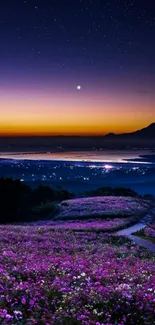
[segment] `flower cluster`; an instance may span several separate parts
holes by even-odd
[[[105,219],[100,219],[94,218],[96,219],[80,220],[76,219],[72,220],[56,221],[47,220],[49,221],[39,221],[32,223],[32,225],[37,226],[50,225],[51,229],[57,230],[61,230],[63,229],[67,230],[84,231],[92,231],[113,232],[129,226],[133,224],[137,221],[138,218],[134,217],[130,217],[126,218],[121,218]]]
[[[128,239],[114,235],[92,232],[75,232],[67,230],[54,229],[49,225],[45,226],[0,226],[0,325],[30,325],[34,324],[47,325],[141,325],[153,324],[154,320],[155,294],[155,270],[154,257],[141,248],[133,245]]]
[[[150,204],[149,201],[144,200],[135,198],[127,197],[116,197],[112,196],[106,197],[92,197],[76,199],[64,201],[60,204],[60,212],[56,219],[63,219],[93,217],[105,217],[109,216],[111,217],[134,216],[139,216],[145,213],[148,209]]]
[[[155,220],[154,220],[151,225],[146,227],[144,230],[145,235],[152,238],[155,238]]]

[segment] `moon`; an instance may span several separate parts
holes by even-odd
[[[77,85],[77,90],[81,90],[82,86],[81,88],[81,85]]]

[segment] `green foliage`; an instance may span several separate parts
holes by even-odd
[[[145,194],[143,197],[144,199],[149,200],[153,200],[154,196],[153,198],[153,195],[149,194]]]
[[[28,206],[30,202],[29,200],[32,193],[32,192],[31,188],[24,184],[19,181],[20,180],[5,179],[1,178],[3,179],[0,179],[0,206],[1,212],[0,221],[2,222],[6,222],[17,221],[20,217],[21,213],[23,217],[24,217],[26,210],[26,206]]]
[[[38,219],[40,215],[40,218],[46,218],[50,217],[50,218],[57,212],[58,208],[57,209],[57,205],[58,204],[49,202],[47,203],[42,204],[44,203],[42,203],[39,205],[32,208],[30,212],[31,218],[36,219],[36,218]]]
[[[31,199],[33,204],[37,205],[41,203],[44,203],[56,201],[67,200],[72,198],[75,196],[71,193],[70,193],[67,191],[60,188],[59,190],[51,189],[51,188],[47,186],[42,186],[42,185],[37,188],[33,190],[32,196]]]
[[[132,234],[140,237],[146,237],[144,230],[145,229],[141,229],[136,232]]]
[[[0,223],[22,222],[23,221],[31,220],[31,217],[35,217],[35,219],[46,216],[50,214],[53,215],[55,210],[56,210],[56,206],[54,202],[73,198],[73,194],[60,188],[59,190],[52,189],[49,187],[40,186],[33,190],[28,186],[19,180],[15,180],[8,178],[9,179],[0,178],[0,207],[1,211],[0,218]]]
[[[108,187],[102,187],[96,190],[89,191],[84,193],[84,196],[89,196],[87,197],[96,196],[117,196],[134,197],[140,197],[140,195],[133,190],[128,188],[118,187],[114,188]]]

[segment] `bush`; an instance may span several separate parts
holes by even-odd
[[[0,223],[20,222],[30,220],[33,215],[32,211],[37,211],[34,213],[36,219],[38,213],[38,218],[45,215],[46,217],[51,211],[51,213],[55,210],[55,206],[52,202],[59,201],[73,198],[73,194],[70,193],[62,189],[58,190],[52,189],[49,187],[40,186],[33,190],[28,186],[19,180],[15,180],[8,178],[9,179],[0,178],[0,206],[1,212],[0,219]]]
[[[57,212],[58,208],[56,203],[46,203],[35,207],[30,210],[30,214],[31,220],[38,219],[39,217],[42,218],[48,218],[48,217],[52,218],[55,214]]]
[[[87,197],[98,196],[117,196],[134,197],[140,197],[140,195],[133,190],[128,188],[118,187],[114,188],[108,187],[102,187],[96,190],[89,191],[84,193],[84,197],[87,196]]]
[[[30,203],[30,199],[32,192],[31,188],[28,186],[20,182],[19,180],[5,179],[1,178],[3,179],[0,179],[0,205],[1,213],[0,222],[10,222],[19,220],[22,217],[23,218]]]
[[[153,198],[153,195],[149,194],[145,194],[143,197],[145,198],[143,199],[149,200],[153,200],[154,196]]]
[[[75,196],[71,193],[70,193],[67,191],[60,188],[60,190],[51,189],[50,187],[46,186],[39,186],[39,187],[33,190],[32,196],[31,200],[33,205],[38,205],[41,203],[45,203],[49,202],[67,200],[72,198]]]

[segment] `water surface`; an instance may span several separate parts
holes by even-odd
[[[103,151],[83,151],[61,152],[56,152],[34,153],[29,153],[31,152],[25,153],[2,153],[0,154],[0,158],[10,159],[23,160],[38,160],[59,161],[83,161],[90,162],[121,163],[125,163],[132,162],[136,163],[135,159],[137,159],[142,155],[150,155],[152,154],[148,151],[140,150],[142,151],[133,151],[135,150],[125,151],[113,150],[105,151],[101,150]],[[140,163],[146,163],[146,158],[145,160],[141,159],[142,160],[137,162]],[[148,162],[149,164],[149,160],[148,158]]]

